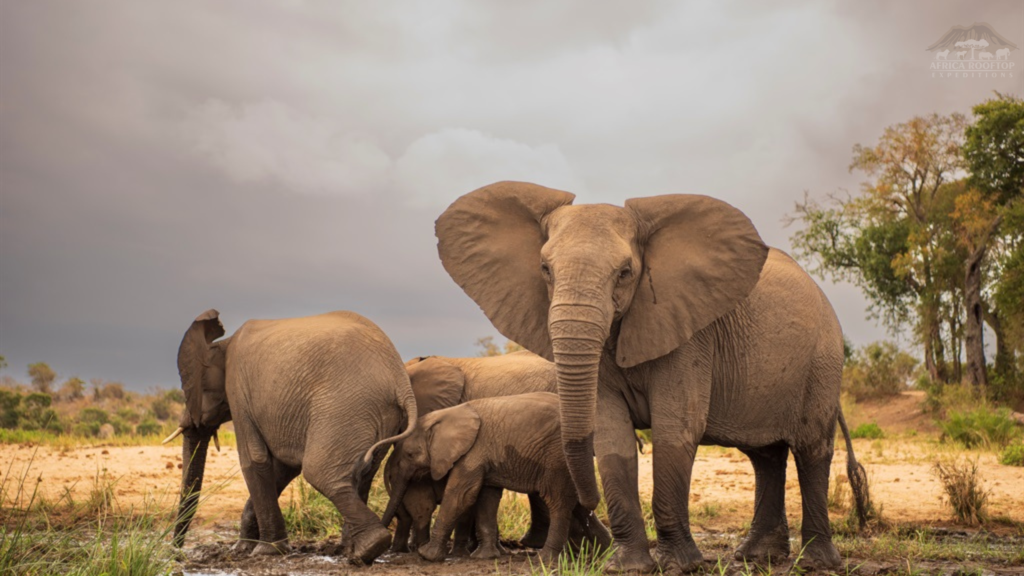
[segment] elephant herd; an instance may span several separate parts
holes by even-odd
[[[242,512],[237,552],[278,555],[290,550],[278,496],[299,473],[342,514],[342,551],[354,563],[368,563],[391,548],[396,554],[414,549],[427,560],[442,560],[450,551],[487,559],[502,554],[496,514],[503,489],[528,494],[533,521],[521,542],[551,561],[570,543],[614,548],[610,569],[623,571],[692,570],[704,561],[689,528],[689,486],[697,446],[709,444],[739,448],[755,469],[754,518],[736,557],[754,561],[783,559],[791,553],[785,503],[786,463],[794,455],[802,500],[802,565],[835,568],[841,559],[831,537],[826,498],[837,422],[847,441],[847,470],[862,519],[868,502],[863,470],[856,461],[838,399],[844,351],[841,330],[831,305],[814,281],[786,254],[766,246],[748,218],[733,206],[703,195],[668,195],[627,200],[624,205],[573,205],[574,194],[527,183],[499,182],[461,196],[435,221],[441,265],[503,335],[527,350],[494,358],[417,357],[404,364],[387,336],[369,320],[349,311],[302,318],[248,321],[227,339],[216,309],[194,319],[180,345],[177,361],[186,403],[180,425],[185,463],[174,543],[181,546],[198,503],[208,445],[224,422],[233,421],[241,470],[250,495]],[[653,513],[658,537],[653,551],[648,541],[639,497],[636,429],[651,429],[653,448]],[[382,521],[367,506],[370,483],[382,464],[390,498]],[[594,512],[599,502],[595,457],[608,510],[609,531]]]

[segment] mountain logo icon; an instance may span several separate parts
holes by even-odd
[[[938,40],[925,50],[935,53],[935,60],[958,60],[965,61],[1008,60],[1011,51],[1019,49],[1017,45],[1003,37],[989,24],[982,22],[967,26],[953,26]]]

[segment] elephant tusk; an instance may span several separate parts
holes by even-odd
[[[183,432],[184,428],[179,426],[176,431],[175,431],[165,439],[163,440],[161,444],[166,444],[173,440]]]
[[[220,452],[221,450],[218,433],[215,431],[213,434],[213,442],[217,451]]]

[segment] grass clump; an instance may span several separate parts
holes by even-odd
[[[886,437],[883,431],[876,423],[872,422],[862,424],[853,429],[850,433],[851,438],[874,439],[880,439]]]
[[[982,405],[970,410],[948,410],[946,419],[938,423],[942,431],[942,439],[955,442],[968,449],[980,447],[985,448],[995,448],[1004,447],[1020,435],[1018,431],[1008,409],[993,409],[986,405]]]
[[[850,501],[851,493],[848,478],[842,474],[838,474],[832,479],[830,488],[828,493],[827,506],[830,511],[840,512],[848,510]]]
[[[557,563],[548,566],[543,562],[534,563],[532,558],[529,563],[531,576],[554,576],[559,575],[586,576],[603,576],[607,566],[613,554],[612,548],[601,551],[595,551],[590,543],[585,542],[577,553],[567,548],[563,553],[559,555]]]
[[[966,459],[961,461],[936,462],[933,468],[935,474],[942,484],[946,499],[956,518],[959,522],[970,525],[983,523],[988,519],[987,508],[988,494],[981,485],[977,460]]]
[[[999,460],[1000,464],[1012,466],[1024,467],[1024,442],[1018,441],[1017,442],[1007,445],[1000,454]]]
[[[287,533],[292,537],[299,539],[318,539],[339,534],[342,521],[341,516],[331,501],[315,489],[304,479],[300,477],[294,481],[288,502],[282,509]]]

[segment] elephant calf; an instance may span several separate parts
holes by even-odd
[[[581,506],[561,448],[558,399],[555,394],[541,392],[512,396],[480,399],[430,413],[420,418],[414,432],[395,446],[396,480],[384,519],[385,525],[389,524],[410,483],[428,475],[436,482],[448,477],[440,510],[428,543],[418,548],[419,555],[434,561],[443,559],[447,552],[448,539],[456,523],[474,504],[478,504],[478,519],[496,513],[502,488],[539,496],[549,511],[550,523],[541,556],[544,561],[554,561],[567,541],[572,520],[582,523],[595,533],[598,546],[610,546],[610,535],[585,507]],[[496,540],[498,534],[486,534],[488,523],[477,521],[478,538],[482,543]]]
[[[373,472],[387,445],[410,434],[417,419],[416,403],[407,374],[392,343],[375,324],[353,312],[334,312],[310,317],[276,320],[249,320],[232,336],[217,341],[225,332],[216,310],[210,310],[197,317],[184,336],[178,352],[178,366],[186,403],[180,427],[166,442],[183,433],[184,466],[178,519],[174,530],[174,543],[181,547],[198,502],[208,446],[221,423],[234,420],[240,466],[250,497],[244,508],[237,550],[258,555],[288,552],[286,528],[278,500],[282,491],[299,473],[334,504],[343,517],[346,555],[356,562],[369,562],[386,550],[392,538],[365,502]]]

